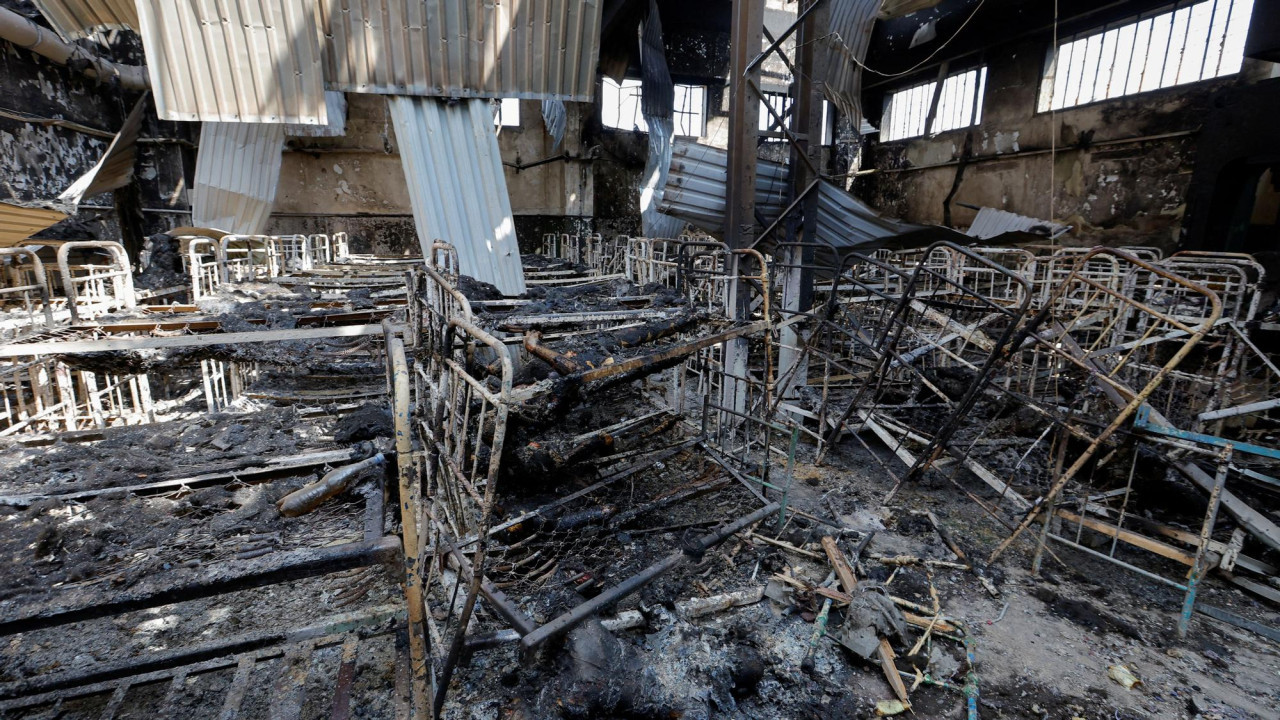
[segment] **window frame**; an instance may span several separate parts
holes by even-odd
[[[948,73],[941,81],[941,90],[937,90],[938,82],[937,77],[886,92],[879,130],[880,142],[898,142],[931,137],[980,125],[983,119],[988,71],[988,64],[982,63]],[[916,98],[908,98],[910,119],[904,135],[893,135],[895,117],[892,113],[895,97],[913,93]],[[929,115],[935,93],[938,93],[938,104],[931,125]],[[954,118],[958,124],[949,124],[941,128],[944,118]],[[972,96],[968,96],[969,80],[972,75]],[[918,132],[914,129],[917,121],[922,127]]]
[[[1062,38],[1047,48],[1036,100],[1036,114],[1066,111],[1114,100],[1168,90],[1230,77],[1242,71],[1244,62],[1243,50],[1257,0],[1175,0],[1161,6],[1102,25],[1094,26]],[[1083,42],[1086,53],[1095,38],[1098,46],[1096,57],[1087,54],[1080,67],[1081,75],[1087,76],[1092,66],[1094,85],[1088,100],[1081,101],[1083,86],[1071,90],[1071,70],[1077,50],[1073,47],[1067,55],[1066,72],[1062,79],[1062,104],[1055,106],[1058,90],[1058,64],[1065,48]],[[1201,45],[1193,45],[1191,21],[1197,8],[1208,6],[1209,18]],[[1201,67],[1197,78],[1183,80],[1182,58],[1198,48],[1200,52]],[[1164,57],[1155,84],[1149,87],[1146,73],[1150,69],[1152,49],[1157,47]],[[1172,82],[1164,82],[1169,68],[1171,40],[1180,35],[1178,63]],[[1239,65],[1227,72],[1222,69],[1227,58],[1233,59],[1239,56]],[[1233,29],[1238,30],[1238,48],[1227,48]],[[1213,74],[1208,74],[1208,63],[1216,46],[1216,69]],[[1097,84],[1103,71],[1107,72],[1107,82],[1100,97]],[[1118,58],[1126,43],[1129,49],[1128,63],[1119,63]],[[1157,19],[1170,18],[1161,37],[1157,28]],[[1140,43],[1141,26],[1149,23],[1145,43]],[[1122,81],[1122,89],[1115,93],[1110,89],[1117,79]],[[1219,16],[1223,18],[1221,32],[1214,41]],[[1176,32],[1180,12],[1186,14],[1181,29]],[[1135,61],[1140,60],[1139,45],[1146,60],[1135,67]],[[1068,103],[1067,99],[1073,91],[1077,102]],[[1110,52],[1109,70],[1103,67]],[[1225,3],[1228,9],[1224,15],[1220,9]],[[1235,12],[1247,5],[1247,11]]]
[[[641,92],[641,79],[626,77],[618,84],[605,75],[602,79],[600,98],[600,120],[602,128],[627,132],[649,132],[643,116]],[[710,86],[704,84],[686,83],[673,83],[673,125],[676,136],[700,138],[705,136],[708,122],[708,102]],[[622,92],[629,90],[635,90],[626,104],[634,102],[631,127],[609,124],[604,111],[608,104],[605,100],[606,93],[616,92],[611,87],[615,86],[619,101],[615,104],[620,111],[624,106]],[[681,133],[681,129],[692,129],[689,124],[697,122],[697,134]]]

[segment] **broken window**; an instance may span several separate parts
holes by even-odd
[[[762,132],[780,131],[784,128],[790,129],[792,124],[792,108],[794,101],[787,92],[764,92],[765,97],[760,101],[759,120],[758,130]],[[769,107],[785,121],[785,126],[779,123],[778,119],[770,112]]]
[[[641,80],[626,78],[620,84],[606,77],[603,82],[601,97],[601,122],[606,127],[647,132],[647,127],[641,108]],[[706,85],[674,84],[673,115],[675,134],[681,136],[701,137],[705,133],[706,117]]]
[[[519,98],[502,98],[495,105],[496,109],[494,118],[495,126],[502,127],[517,127],[520,125]]]
[[[983,67],[955,73],[945,78],[939,91],[935,80],[891,93],[881,125],[881,134],[884,141],[898,140],[925,135],[927,126],[929,135],[979,124],[982,118],[982,107],[987,69]]]
[[[706,114],[706,86],[676,84],[674,99],[674,120],[675,134],[679,136],[701,137],[705,134]]]
[[[1072,36],[1059,42],[1056,54],[1051,50],[1047,59],[1038,108],[1040,112],[1063,109],[1108,99],[1234,74],[1240,70],[1243,60],[1243,50],[1254,0],[1202,0],[1198,2],[1181,2],[1116,23]]]

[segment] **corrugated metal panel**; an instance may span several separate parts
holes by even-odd
[[[899,221],[883,218],[875,211],[844,191],[824,181],[818,189],[817,239],[843,249],[850,249],[900,234],[907,230],[918,228]]]
[[[558,150],[562,143],[567,127],[567,110],[562,100],[556,99],[544,99],[542,103],[542,113],[546,130],[554,140],[552,151]]]
[[[0,202],[0,247],[9,247],[19,244],[33,234],[55,224],[68,217],[65,213],[50,208],[31,206],[23,206]]]
[[[966,234],[971,237],[982,239],[989,239],[1008,232],[1026,232],[1055,238],[1069,230],[1070,226],[1020,215],[994,208],[984,207],[979,210]]]
[[[255,0],[251,2],[203,2],[199,0],[137,0],[149,74],[155,92],[158,116],[165,120],[270,123],[323,124],[327,123],[317,6],[314,0]]]
[[[50,24],[65,40],[69,41],[87,36],[99,29],[114,28],[126,28],[137,29],[139,24],[137,11],[134,0],[34,0],[34,3]]]
[[[477,99],[451,103],[437,99],[396,96],[388,100],[409,192],[418,236],[425,257],[430,257],[430,246],[438,240],[452,244],[457,250],[460,272],[493,285],[506,295],[520,295],[526,290],[509,197],[489,102]]]
[[[672,159],[659,209],[664,214],[673,216],[711,233],[723,233],[726,207],[727,152],[722,149],[678,139],[674,144]],[[756,193],[756,210],[759,215],[769,221],[779,216],[785,208],[788,184],[787,169],[783,164],[762,161],[757,164]]]
[[[416,0],[385,0],[381,3],[356,0],[320,0],[326,39],[326,79],[329,88],[351,92],[454,97],[516,97],[535,100],[551,97],[576,101],[593,100],[601,18],[601,0],[437,0],[427,3]]]
[[[89,172],[79,178],[58,197],[60,203],[76,206],[83,198],[125,186],[132,178],[137,152],[136,142],[140,132],[147,95],[145,94],[138,101],[102,157]]]
[[[192,225],[219,228],[235,234],[260,234],[265,227],[273,205],[280,173],[285,127],[279,124],[239,123],[203,123],[192,193]]]
[[[826,71],[826,76],[818,79],[826,97],[856,126],[860,126],[863,117],[860,99],[863,62],[869,46],[872,30],[883,0],[830,0],[829,31],[816,40]]]
[[[347,103],[344,92],[337,91],[325,91],[325,98],[327,123],[323,125],[286,124],[286,135],[297,137],[337,137],[345,135],[345,123],[347,115]]]
[[[644,173],[641,177],[640,196],[642,231],[645,237],[658,238],[676,238],[683,230],[686,224],[684,220],[661,213],[659,209],[663,197],[672,158],[674,135],[674,123],[671,117],[644,116],[648,129],[649,153]]]
[[[642,25],[640,53],[642,97],[641,98],[641,111],[642,115],[671,118],[674,110],[674,87],[666,60],[661,21],[656,0],[649,0],[649,12]]]

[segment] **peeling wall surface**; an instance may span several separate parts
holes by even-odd
[[[1076,233],[1115,243],[1143,242],[1171,247],[1179,241],[1188,188],[1197,152],[1197,131],[1212,108],[1212,98],[1224,89],[1252,83],[1268,75],[1271,64],[1248,61],[1238,75],[1104,101],[1051,113],[1036,113],[1046,43],[1038,41],[992,49],[987,54],[988,77],[980,125],[904,141],[871,143],[861,169],[870,172],[855,182],[855,192],[884,212],[913,222],[944,223],[944,201],[952,190],[967,142],[970,152],[951,204],[951,225],[967,228],[976,212],[959,203],[993,207],[1033,217],[1053,217],[1076,226]],[[902,81],[907,86],[922,80],[918,77]]]

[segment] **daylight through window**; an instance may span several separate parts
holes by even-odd
[[[944,80],[937,99],[937,104],[929,134],[966,127],[980,123],[987,70],[982,67],[950,75]],[[937,82],[933,81],[891,93],[881,125],[881,136],[886,142],[925,135],[930,110],[933,106]]]
[[[601,121],[604,126],[626,130],[648,131],[641,109],[641,80],[626,78],[620,84],[607,77],[603,81],[601,97]],[[699,137],[705,134],[707,93],[706,87],[701,85],[674,84],[673,118],[675,125],[675,135]]]
[[[1203,0],[1198,2],[1174,5],[1106,27],[1071,37],[1059,43],[1056,60],[1051,50],[1040,95],[1039,111],[1057,110],[1113,98],[1234,74],[1241,69],[1243,50],[1254,0]]]

